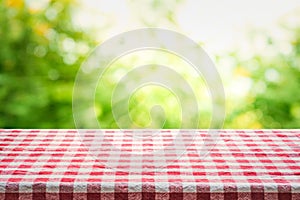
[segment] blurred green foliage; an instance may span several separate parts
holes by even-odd
[[[0,4],[0,94],[0,128],[75,128],[72,113],[72,93],[74,80],[80,65],[96,43],[92,36],[86,33],[72,23],[72,14],[77,5],[71,0],[50,1],[44,8],[36,10],[28,6],[21,0],[2,0]],[[287,29],[292,35],[286,44],[292,49],[287,53],[282,53],[275,40],[267,35],[263,36],[265,43],[266,53],[273,52],[271,56],[260,52],[246,59],[242,59],[238,51],[225,55],[234,61],[235,71],[238,75],[251,80],[252,88],[247,96],[241,99],[228,99],[227,117],[224,126],[226,128],[300,128],[300,29],[299,28]],[[130,107],[132,119],[142,126],[149,124],[150,116],[146,111],[153,102],[168,108],[165,113],[168,117],[164,128],[178,128],[180,121],[178,107],[172,105],[177,103],[170,92],[163,93],[158,87],[138,92],[132,97]],[[109,99],[114,85],[109,79],[98,90],[96,96],[95,110],[104,128],[117,128],[117,124],[113,120],[113,116]],[[169,8],[161,11],[168,21],[176,25],[176,18]],[[210,113],[205,110],[202,119],[201,127],[208,128]],[[153,21],[142,18],[146,25],[153,26]],[[142,107],[139,103],[141,98],[145,99],[148,103]],[[153,1],[149,1],[155,9],[158,5]],[[131,64],[124,63],[118,66],[125,67]],[[187,77],[191,82],[195,82],[192,77]],[[217,63],[224,58],[218,57]],[[253,40],[257,39],[255,34]],[[114,73],[119,71],[115,69]]]
[[[232,55],[234,58],[236,67],[236,71],[242,72],[242,75],[250,78],[252,82],[252,87],[246,98],[241,105],[235,108],[230,114],[227,119],[226,127],[243,128],[241,127],[252,128],[300,128],[300,47],[300,26],[298,27],[282,27],[282,29],[289,33],[290,37],[282,44],[278,41],[264,33],[256,33],[252,39],[249,42],[255,43],[257,39],[262,37],[264,41],[262,45],[263,52],[257,53],[247,59],[240,59],[240,56],[238,52]]]
[[[89,36],[74,27],[71,22],[71,16],[72,6],[69,1],[65,0],[61,1],[50,1],[48,5],[43,9],[35,10],[30,8],[21,0],[10,1],[10,0],[0,2],[0,100],[1,104],[0,109],[0,127],[7,128],[74,128],[72,117],[72,92],[74,77],[83,58],[89,50],[92,41]]]

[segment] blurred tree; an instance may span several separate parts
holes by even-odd
[[[300,128],[300,97],[299,93],[300,87],[300,31],[299,26],[291,28],[285,26],[280,30],[286,34],[284,41],[269,36],[273,33],[260,32],[255,33],[250,41],[252,44],[260,43],[260,48],[256,50],[254,44],[252,47],[256,53],[248,59],[244,60],[237,52],[235,56],[237,72],[241,70],[246,71],[249,77],[252,81],[252,87],[245,101],[243,101],[243,106],[236,108],[228,115],[226,127],[235,128]],[[297,14],[293,19],[300,18]],[[261,44],[261,38],[263,38],[263,44]]]
[[[83,32],[74,26],[71,16],[74,2],[68,0],[52,1],[34,1],[12,0],[5,0],[0,3],[0,83],[0,127],[7,128],[74,128],[72,116],[72,93],[74,77],[83,58],[89,50],[92,40]]]
[[[67,0],[51,0],[31,1],[17,0],[1,0],[0,5],[0,110],[0,128],[75,128],[72,115],[72,93],[74,79],[79,66],[91,48],[96,45],[91,35],[80,29],[74,20],[73,13],[79,8],[75,1]],[[285,37],[290,39],[282,44],[277,39],[270,37],[271,33],[263,32],[255,33],[252,37],[251,45],[264,42],[259,52],[254,48],[255,54],[246,60],[238,51],[226,56],[235,61],[235,73],[251,82],[252,88],[245,99],[227,99],[227,104],[231,106],[228,111],[225,124],[225,128],[300,128],[300,96],[298,92],[300,88],[300,27],[298,23],[296,27],[285,27],[288,33]],[[135,123],[143,126],[150,122],[149,108],[154,102],[163,105],[166,109],[166,115],[171,117],[167,119],[164,128],[178,128],[180,121],[176,102],[172,95],[157,88],[148,89],[135,94],[130,102],[130,114]],[[171,0],[165,1],[149,0],[143,5],[135,0],[129,1],[133,12],[145,26],[166,25],[177,28],[175,9],[182,0]],[[96,93],[95,111],[104,128],[117,128],[112,112],[110,97],[115,84],[108,75]],[[119,68],[129,69],[133,66],[134,62],[120,64],[117,68],[113,68],[111,72],[116,75],[120,72]],[[206,127],[209,123],[210,113],[206,112],[202,117],[202,127]],[[197,85],[197,80],[187,76],[193,88],[201,88],[201,85]],[[154,60],[159,60],[163,58],[154,56]],[[141,104],[141,99],[147,100],[145,104]],[[169,55],[168,60],[173,61]],[[289,51],[283,51],[283,47]]]

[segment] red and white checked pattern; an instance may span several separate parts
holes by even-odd
[[[114,152],[106,151],[98,158],[91,156],[79,138],[76,130],[0,130],[0,199],[125,199],[186,199],[190,200],[197,199],[270,199],[274,200],[300,199],[300,130],[222,130],[217,144],[206,157],[200,158],[199,151],[202,137],[206,135],[207,130],[199,130],[194,143],[189,146],[184,154],[178,159],[178,155],[167,154],[156,157],[144,159],[126,155],[111,156]],[[116,142],[123,151],[133,151],[137,149],[146,152],[153,150],[159,145],[149,142],[135,145],[133,141],[129,140],[118,130],[105,130],[106,136]],[[167,131],[162,132],[163,141],[167,143],[173,138],[175,130]],[[163,158],[168,167],[157,170],[155,164]],[[146,170],[139,172],[133,171],[136,166],[141,166]],[[116,168],[109,168],[105,162],[110,163],[116,162]],[[93,131],[87,130],[88,135],[93,135]]]

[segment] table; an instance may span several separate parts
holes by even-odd
[[[83,139],[78,137],[77,130],[10,130],[0,129],[0,199],[34,199],[38,200],[47,199],[120,199],[206,199],[270,199],[275,200],[300,199],[300,130],[221,130],[217,143],[205,157],[199,157],[198,143],[203,135],[207,134],[207,130],[197,130],[198,137],[186,149],[183,154],[170,162],[166,166],[159,169],[155,168],[156,159],[168,159],[169,154],[162,156],[144,159],[142,153],[141,159],[134,155],[130,156],[128,149],[142,148],[142,152],[151,152],[157,145],[150,142],[137,145],[131,144],[132,140],[128,140],[120,130],[105,130],[103,134],[120,146],[119,150],[127,151],[127,156],[118,155],[119,160],[111,161],[114,157],[110,156],[111,152],[107,151],[97,158],[92,155],[87,146],[82,143]],[[175,130],[163,130],[161,138],[174,138]],[[129,169],[139,163],[143,170],[139,171]],[[87,136],[92,134],[97,130],[82,130]],[[111,143],[107,143],[106,147],[112,147]],[[109,167],[113,163],[118,163],[112,167]],[[161,140],[165,142],[170,140]]]

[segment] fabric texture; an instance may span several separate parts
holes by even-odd
[[[182,199],[190,200],[197,199],[205,200],[212,199],[241,199],[300,200],[300,130],[220,130],[220,134],[212,148],[209,152],[202,156],[203,138],[207,138],[207,130],[196,130],[196,136],[180,151],[164,151],[165,147],[172,148],[172,141],[179,132],[175,130],[164,130],[159,132],[159,141],[153,141],[152,137],[146,137],[142,140],[133,138],[118,130],[106,130],[100,133],[105,135],[98,149],[99,151],[95,151],[88,145],[93,145],[97,149],[97,145],[86,139],[98,133],[96,130],[81,130],[85,137],[79,137],[77,130],[5,130],[0,130],[0,199],[32,199],[36,200],[51,199],[80,199],[84,200],[107,199]],[[127,130],[128,135],[135,133],[133,131]]]

